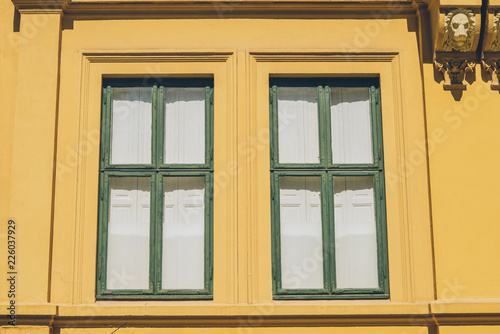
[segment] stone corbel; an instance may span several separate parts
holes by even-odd
[[[466,74],[474,71],[476,64],[476,51],[479,43],[480,25],[480,19],[479,8],[469,8],[459,7],[449,8],[439,8],[439,27],[435,46],[434,63],[437,70],[443,74],[444,78],[443,86],[445,90],[466,90],[467,85]]]
[[[17,10],[22,11],[27,11],[27,10],[35,12],[37,11],[42,12],[62,10],[68,6],[70,0],[11,0],[15,6]]]
[[[500,85],[499,81],[500,77],[500,55],[496,55],[498,56],[495,58],[487,58],[485,59],[483,55],[483,57],[482,64],[484,69],[491,74],[492,79],[491,84],[491,89],[496,90],[500,90]]]
[[[436,53],[436,57],[434,63],[437,70],[443,74],[444,78],[443,86],[445,90],[466,90],[466,85],[467,83],[465,79],[468,72],[473,72],[476,65],[475,57],[475,53],[467,53],[463,54],[455,53]]]
[[[500,90],[500,82],[499,84],[500,75],[500,8],[488,8],[487,17],[487,22],[485,34],[485,41],[483,45],[482,61],[483,69],[491,74],[491,88],[494,90]]]

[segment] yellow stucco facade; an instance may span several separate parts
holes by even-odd
[[[116,333],[250,333],[314,333],[377,334],[500,334],[500,207],[496,191],[500,178],[496,170],[499,156],[500,93],[492,87],[492,74],[483,67],[483,40],[496,31],[489,15],[500,8],[500,2],[463,0],[431,1],[289,1],[193,2],[162,0],[83,0],[61,1],[0,0],[0,101],[2,120],[0,127],[0,224],[2,281],[0,295],[1,333],[57,333],[66,334],[109,333],[123,325]],[[151,78],[162,77],[214,77],[214,127],[213,300],[96,300],[96,277],[102,78]],[[363,77],[380,78],[387,223],[387,241],[390,299],[377,300],[273,300],[272,273],[269,114],[269,79],[275,77]],[[448,89],[434,63],[443,35],[441,14],[452,8],[476,9],[474,62],[462,88]],[[9,323],[11,299],[9,292],[8,234],[10,221],[15,222],[16,251],[15,326]],[[491,47],[493,57],[500,57]],[[459,59],[464,53],[454,52]]]

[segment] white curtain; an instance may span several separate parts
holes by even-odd
[[[133,88],[113,88],[112,99],[112,118],[111,151],[110,164],[144,164],[151,163],[151,147],[152,125],[152,89],[145,87],[135,87]]]
[[[287,289],[323,288],[323,257],[321,211],[321,200],[320,177],[280,177],[280,219],[281,241],[281,262],[282,288]]]
[[[205,88],[166,88],[165,99],[165,143],[164,162],[169,164],[184,163],[205,163]]]
[[[331,93],[331,121],[332,137],[333,163],[341,164],[348,163],[373,163],[372,140],[370,109],[370,100],[369,88],[364,88],[355,87],[351,88],[332,88]]]
[[[146,177],[110,177],[109,185],[110,189],[110,197],[108,231],[107,278],[107,289],[149,289],[149,258],[150,204],[150,179]]]
[[[280,87],[278,90],[278,121],[279,163],[319,163],[319,141],[318,118],[318,108],[317,89],[312,87]]]
[[[337,288],[378,288],[377,249],[374,198],[374,184],[372,176],[355,176],[351,177],[334,177],[335,235],[336,277]]]
[[[162,289],[204,289],[204,267],[205,263],[204,242],[204,177],[164,177],[164,208],[162,266]]]

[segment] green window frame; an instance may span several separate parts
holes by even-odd
[[[103,79],[101,127],[100,175],[99,188],[99,203],[97,261],[96,294],[97,299],[213,299],[213,154],[213,118],[214,114],[213,91],[213,78],[169,78],[165,79],[155,78],[154,83],[148,84],[150,80],[142,79]],[[108,227],[110,207],[110,178],[119,178],[128,177],[147,178],[150,184],[149,247],[149,283],[147,289],[107,289],[108,237]],[[169,177],[178,179],[190,177],[203,178],[204,190],[203,198],[204,204],[203,224],[204,280],[203,289],[162,289],[162,263],[164,199],[164,183]],[[151,163],[111,164],[112,98],[114,88],[144,88],[151,88],[152,93],[151,110]],[[164,163],[165,119],[165,94],[167,88],[204,88],[205,155],[203,163]]]
[[[270,151],[271,197],[272,263],[273,295],[274,299],[385,299],[389,298],[388,258],[387,251],[386,212],[385,201],[381,109],[379,80],[375,78],[270,78],[270,136],[271,146]],[[375,218],[378,288],[337,288],[336,279],[334,191],[333,182],[334,177],[358,177],[361,176],[373,177],[373,187]],[[305,288],[283,288],[282,258],[280,186],[281,177],[316,177],[319,182],[320,200],[321,224],[323,287]],[[343,87],[360,87],[369,89],[369,103],[371,127],[373,163],[347,163],[341,164],[332,162],[332,132],[330,106],[331,90]],[[278,89],[291,87],[305,87],[317,89],[319,153],[319,161],[310,163],[281,163],[279,159],[279,142]]]

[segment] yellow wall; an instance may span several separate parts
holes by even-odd
[[[488,83],[481,79],[481,67],[476,65],[475,80],[457,101],[451,92],[442,90],[439,83],[434,80],[434,72],[432,64],[424,64],[428,135],[435,131],[442,132],[442,139],[434,140],[428,136],[433,221],[435,242],[436,280],[438,299],[492,298],[500,298],[500,263],[494,259],[500,257],[500,248],[496,238],[500,234],[498,197],[495,193],[500,180],[497,169],[500,158],[495,152],[500,144],[497,126],[500,121],[500,94],[491,90]],[[452,292],[450,286],[457,286]]]
[[[0,22],[0,52],[0,68],[2,75],[2,80],[0,80],[0,111],[2,120],[0,123],[0,181],[1,188],[0,195],[0,227],[2,232],[0,232],[0,244],[5,245],[7,240],[5,231],[7,230],[7,221],[12,215],[9,211],[10,182],[12,163],[12,157],[14,118],[15,107],[16,89],[15,81],[12,79],[17,77],[17,43],[15,43],[13,29],[14,7],[10,1],[1,1],[0,6],[1,19]],[[7,260],[0,262],[0,268],[3,273],[7,272]],[[0,301],[6,301],[7,297],[5,293],[0,294]]]
[[[433,295],[431,246],[426,171],[418,171],[403,180],[400,161],[405,153],[417,149],[419,142],[425,143],[422,93],[419,81],[416,34],[408,31],[408,20],[396,19],[378,26],[379,32],[368,41],[374,51],[367,54],[346,54],[338,45],[351,45],[352,51],[361,34],[358,27],[372,26],[373,22],[350,20],[214,20],[133,21],[75,21],[72,29],[63,30],[61,58],[61,87],[59,105],[59,123],[58,140],[58,171],[56,185],[54,229],[53,287],[50,298],[57,302],[94,302],[95,253],[98,179],[98,144],[101,77],[113,75],[131,76],[188,75],[213,74],[215,79],[215,157],[215,274],[214,303],[268,302],[272,300],[270,274],[271,267],[268,132],[268,78],[274,75],[334,75],[381,76],[387,180],[390,271],[392,301],[429,300]],[[321,29],[332,32],[341,29],[351,33],[310,35]],[[393,47],[394,31],[399,31],[398,48]],[[409,244],[419,244],[419,251],[415,253]],[[412,76],[418,80],[405,81],[402,76]],[[303,53],[296,56],[287,56],[284,52]],[[209,53],[218,59],[206,61]],[[412,271],[416,263],[420,264],[417,271]],[[236,162],[239,168],[238,173],[233,170]],[[403,201],[411,200],[412,207]],[[422,221],[422,227],[413,222]]]
[[[0,2],[0,69],[8,80],[0,80],[2,169],[0,174],[2,239],[8,217],[15,218],[18,229],[18,314],[26,315],[19,325],[40,325],[40,334],[48,331],[50,325],[68,334],[105,333],[127,321],[131,323],[119,333],[159,333],[162,328],[139,328],[155,325],[178,333],[301,332],[313,325],[316,333],[435,333],[441,324],[440,334],[493,333],[494,327],[455,327],[446,325],[479,325],[484,317],[499,322],[500,273],[496,194],[496,168],[500,97],[481,76],[481,68],[476,66],[476,79],[460,97],[444,90],[432,63],[423,63],[419,54],[418,26],[415,15],[397,15],[385,20],[353,15],[341,19],[255,18],[224,18],[132,19],[66,16],[61,24],[59,11],[22,11],[20,31],[12,33],[14,6],[6,0]],[[151,77],[168,75],[186,76],[213,75],[215,98],[214,301],[95,301],[98,179],[102,77]],[[269,171],[269,78],[273,76],[351,76],[380,78],[384,143],[390,291],[390,300],[272,301]],[[0,292],[1,314],[6,314],[7,294]],[[2,333],[21,333],[25,329],[4,327]],[[20,41],[19,46],[9,42],[13,37]],[[467,323],[464,314],[475,316]],[[4,260],[0,266],[7,273]]]

